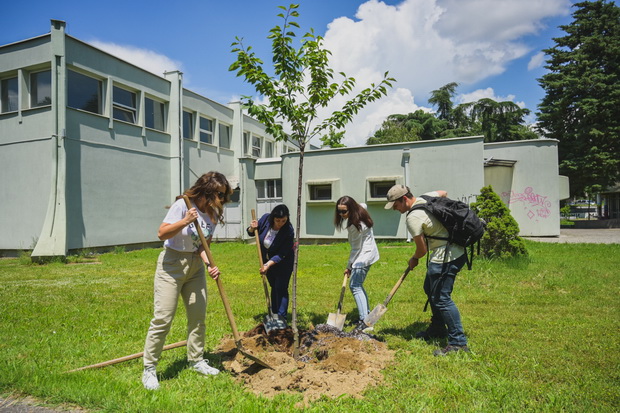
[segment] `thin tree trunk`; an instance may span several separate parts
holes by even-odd
[[[294,336],[293,351],[294,360],[299,358],[299,332],[297,326],[297,274],[298,266],[299,248],[300,234],[301,212],[302,187],[303,177],[303,168],[305,144],[300,142],[300,153],[298,175],[297,209],[296,227],[295,236],[296,236],[293,272],[292,301],[292,327]]]

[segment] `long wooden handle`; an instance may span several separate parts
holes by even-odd
[[[267,280],[265,274],[261,273],[263,286],[264,291],[269,315],[273,316],[271,305],[271,301],[267,284]],[[260,239],[257,227],[254,231],[260,267],[261,269],[264,264],[260,243]],[[251,209],[252,220],[256,220],[256,213],[255,209]]]
[[[411,270],[408,266],[407,268],[403,274],[399,279],[388,295],[383,304],[386,306],[388,305],[392,298],[395,293],[401,285],[410,271]]]
[[[217,285],[220,296],[224,305],[225,311],[230,324],[235,342],[239,346],[240,339],[235,320],[222,284],[220,277],[215,280]],[[203,248],[205,251],[210,264],[210,265],[215,266],[214,260],[206,240],[197,219],[194,223],[196,230],[200,238]],[[187,195],[183,195],[184,200],[189,211],[193,207]]]
[[[348,280],[348,275],[349,274],[345,273],[341,289],[337,311],[338,315],[341,312],[343,303],[344,296],[346,288],[347,278]]]
[[[130,355],[122,357],[99,363],[87,366],[82,367],[68,371],[68,373],[75,372],[88,369],[95,368],[103,367],[115,364],[142,357],[144,356],[144,352],[141,352]],[[187,342],[186,340],[170,344],[163,347],[163,351],[167,350],[185,346]]]

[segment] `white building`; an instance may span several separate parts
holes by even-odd
[[[34,257],[65,255],[72,250],[120,245],[139,246],[159,242],[156,233],[168,205],[203,173],[213,169],[225,174],[236,189],[233,203],[226,206],[226,226],[217,228],[216,236],[221,239],[247,238],[242,229],[249,224],[251,208],[267,213],[276,203],[286,202],[295,217],[298,153],[291,143],[276,142],[257,121],[244,114],[240,103],[223,105],[184,88],[182,74],[176,71],[157,76],[66,34],[64,22],[53,20],[49,34],[0,46],[0,199],[0,252],[9,253],[32,248]],[[479,137],[312,151],[306,152],[301,238],[343,238],[333,227],[334,202],[344,193],[369,204],[379,238],[407,238],[399,214],[381,209],[389,183],[407,183],[415,193],[444,188],[452,197],[473,201],[480,188],[489,182],[510,206],[524,236],[559,236],[559,200],[568,197],[568,182],[558,177],[556,140],[542,140],[484,145]]]

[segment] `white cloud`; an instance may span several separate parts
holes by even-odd
[[[476,90],[470,93],[457,95],[455,99],[455,103],[458,104],[474,102],[484,98],[488,98],[494,100],[498,102],[509,101],[514,102],[515,96],[511,94],[506,96],[497,96],[492,88],[488,88]],[[525,102],[515,102],[521,108],[525,107]]]
[[[527,67],[529,71],[541,67],[545,61],[545,53],[543,52],[539,52],[531,58],[529,62]]]
[[[350,146],[362,145],[387,115],[394,113],[406,113],[414,110],[413,95],[425,101],[431,91],[451,82],[471,84],[504,72],[509,63],[530,53],[532,48],[521,39],[527,35],[534,35],[542,29],[543,19],[568,13],[571,0],[405,0],[394,7],[377,0],[369,0],[358,8],[355,19],[341,17],[331,22],[324,37],[326,48],[332,52],[331,63],[336,72],[342,71],[355,78],[360,89],[380,80],[382,73],[388,70],[397,81],[398,90],[391,92],[389,96],[369,106],[373,111],[364,110],[347,130],[346,144]],[[514,95],[497,100],[515,100]],[[400,109],[389,112],[389,108]]]
[[[140,48],[128,45],[122,45],[96,40],[87,42],[88,43],[113,55],[119,58],[157,75],[163,76],[164,72],[177,70],[182,71],[182,64],[152,50]]]

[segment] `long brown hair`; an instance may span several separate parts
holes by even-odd
[[[347,207],[348,213],[348,219],[347,228],[352,225],[359,231],[362,231],[361,223],[363,222],[370,229],[374,224],[372,219],[367,211],[351,197],[347,196],[343,196],[337,200],[334,223],[336,227],[340,230],[342,229],[344,220],[338,212],[338,206],[343,205]]]
[[[207,213],[213,222],[224,224],[223,216],[225,203],[230,201],[230,197],[233,192],[229,183],[225,176],[219,172],[211,171],[200,176],[193,186],[184,192],[191,200],[201,212]],[[223,192],[223,199],[219,199],[218,190],[222,187],[226,188]],[[178,199],[182,198],[182,194],[176,198]]]

